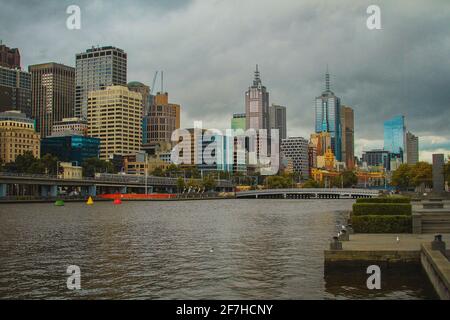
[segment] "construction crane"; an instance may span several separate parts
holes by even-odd
[[[155,88],[156,81],[158,74],[159,71],[156,71],[153,78],[152,85],[150,89],[150,94],[152,95],[154,91],[154,86]]]

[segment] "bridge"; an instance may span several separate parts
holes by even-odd
[[[148,193],[157,192],[155,191],[172,193],[176,192],[178,178],[170,177],[165,177],[130,175],[126,175],[100,174],[93,178],[85,177],[81,179],[62,179],[52,175],[23,174],[0,172],[0,197],[17,196],[26,196],[57,197],[60,189],[63,188],[70,190],[78,190],[82,196],[96,196],[97,194],[114,193],[139,193],[144,194],[147,188]],[[230,180],[217,180],[216,191],[232,191],[234,186]],[[194,181],[200,182],[200,179],[194,179]],[[186,183],[188,179],[184,179]]]
[[[274,189],[256,190],[236,192],[236,198],[268,198],[291,199],[344,199],[367,198],[377,197],[379,195],[379,191],[375,190],[346,188],[348,189],[330,188],[294,188],[290,189]]]

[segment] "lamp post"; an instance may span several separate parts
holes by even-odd
[[[145,162],[144,166],[145,176],[144,174],[145,178],[145,193],[147,196],[148,192],[148,155],[149,154],[145,153],[145,158],[144,156]]]

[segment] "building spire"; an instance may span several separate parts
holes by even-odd
[[[256,86],[260,84],[261,84],[260,73],[258,68],[258,64],[256,64],[256,69],[254,73],[254,79],[253,83],[255,87]]]
[[[325,81],[326,87],[325,89],[328,93],[330,90],[330,77],[328,64],[327,63],[326,70]]]

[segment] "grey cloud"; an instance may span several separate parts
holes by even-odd
[[[150,84],[155,70],[165,70],[165,85],[172,100],[182,105],[183,126],[192,126],[192,120],[204,119],[205,126],[223,128],[227,126],[232,113],[244,111],[244,92],[251,83],[254,65],[259,62],[263,82],[270,92],[272,102],[288,106],[288,134],[307,136],[313,131],[313,102],[323,89],[325,66],[329,64],[332,75],[332,88],[344,103],[355,108],[356,138],[360,141],[383,139],[383,120],[397,114],[406,114],[409,130],[419,135],[438,136],[450,139],[450,91],[448,85],[450,78],[450,65],[448,61],[450,38],[447,26],[450,19],[450,6],[448,1],[377,1],[381,8],[383,30],[371,31],[366,28],[366,7],[374,2],[362,0],[349,1],[258,1],[254,0],[200,1],[13,1],[0,0],[0,37],[7,44],[21,49],[24,64],[32,64],[52,60],[74,65],[74,54],[94,45],[116,45],[129,53],[129,80],[139,80]],[[75,3],[82,7],[82,31],[65,30],[65,7]]]

